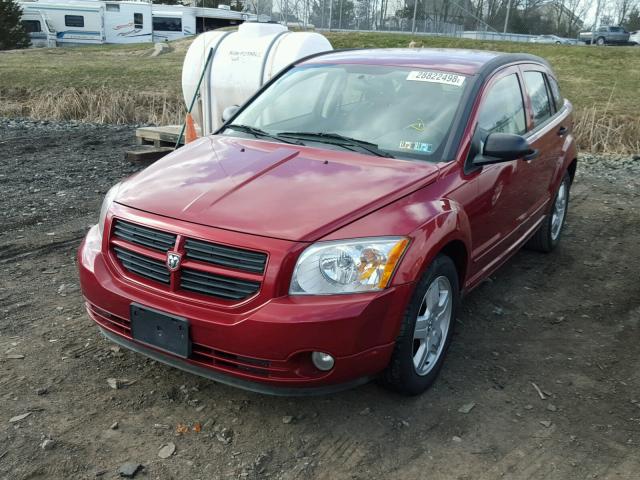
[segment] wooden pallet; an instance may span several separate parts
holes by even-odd
[[[135,163],[150,164],[170,153],[174,151],[174,147],[157,147],[149,144],[145,145],[137,145],[126,150],[125,153],[125,159]]]
[[[180,133],[181,125],[168,125],[170,126],[152,127],[141,127],[136,130],[136,143],[139,145],[152,145],[156,147],[175,147]],[[184,137],[179,144],[184,144]]]
[[[135,162],[148,163],[152,162],[162,157],[175,149],[182,126],[180,125],[168,125],[170,126],[150,127],[143,127],[136,129],[136,141],[137,147],[129,149],[125,153],[125,158]],[[196,126],[196,133],[200,136],[200,129]],[[184,135],[180,142],[180,146],[184,145]]]

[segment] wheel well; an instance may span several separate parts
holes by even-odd
[[[461,289],[464,284],[467,267],[468,256],[465,244],[459,240],[453,240],[446,245],[441,251],[442,254],[446,255],[452,259],[455,265],[457,270],[460,287]]]
[[[574,158],[570,164],[568,168],[569,175],[570,175],[571,182],[573,183],[573,182],[577,167],[577,159]]]

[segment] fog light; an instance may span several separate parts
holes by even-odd
[[[322,352],[312,352],[311,358],[313,363],[315,367],[322,371],[328,371],[332,369],[334,365],[334,358],[329,354]]]

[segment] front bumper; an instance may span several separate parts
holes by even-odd
[[[326,393],[362,383],[382,371],[388,364],[403,314],[413,289],[413,284],[398,285],[382,292],[347,295],[321,296],[282,296],[232,311],[215,305],[204,305],[172,298],[116,276],[102,251],[102,241],[96,227],[89,231],[78,252],[80,282],[89,314],[108,338],[126,347],[160,361],[223,383],[264,393],[291,395]],[[129,309],[132,302],[189,319],[193,353],[187,360],[139,343],[132,338],[129,322]],[[335,367],[327,373],[316,369],[310,358],[312,350],[326,352],[335,357]]]

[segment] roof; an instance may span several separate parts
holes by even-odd
[[[482,50],[476,50],[436,48],[398,48],[396,49],[353,49],[332,51],[317,55],[302,61],[305,65],[310,64],[359,64],[382,65],[416,68],[429,68],[468,75],[472,75],[494,69],[506,64],[516,62],[533,62],[549,65],[544,59],[533,55],[525,54],[513,54]]]

